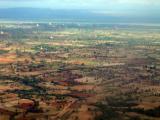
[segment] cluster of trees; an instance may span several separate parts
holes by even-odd
[[[101,103],[97,103],[96,106],[96,107],[100,108],[99,109],[102,113],[102,115],[96,117],[95,119],[98,120],[118,120],[116,119],[121,120],[122,120],[119,114],[117,114],[119,113],[114,110],[116,109],[112,109],[114,108],[108,106]]]
[[[107,104],[99,103],[96,104],[96,105],[102,113],[102,115],[98,116],[97,116],[96,120],[117,120],[117,119],[121,120],[121,119],[123,120],[123,117],[125,117],[125,113],[130,112],[134,112],[136,113],[145,115],[151,117],[155,117],[159,118],[160,116],[160,106],[152,109],[148,109],[146,110],[143,108],[134,108],[136,107],[133,107],[137,105],[133,98],[129,97],[117,97],[119,98],[114,97],[110,97],[106,99]],[[130,118],[130,120],[140,120],[140,117],[137,116],[137,117]]]
[[[160,106],[158,107],[157,107],[153,109],[145,110],[142,108],[128,108],[127,111],[130,112],[134,112],[147,115],[147,116],[156,117],[160,117]]]
[[[3,54],[8,53],[10,51],[4,50],[0,50],[0,55]]]

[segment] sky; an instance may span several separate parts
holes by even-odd
[[[8,8],[25,7],[40,8],[59,9],[87,9],[92,11],[93,12],[101,14],[112,15],[120,15],[118,16],[125,15],[147,15],[159,16],[160,18],[160,0],[0,0],[0,8]]]

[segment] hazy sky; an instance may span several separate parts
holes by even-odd
[[[21,7],[32,7],[42,8],[61,9],[88,9],[94,11],[92,12],[97,12],[103,14],[107,14],[126,15],[133,15],[131,14],[139,15],[143,14],[144,15],[153,14],[159,16],[160,16],[160,0],[0,0],[0,8]]]

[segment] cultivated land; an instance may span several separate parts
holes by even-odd
[[[160,27],[151,25],[138,25],[104,24],[70,23],[22,23],[4,23],[4,22],[0,24],[0,120],[159,120],[160,116]]]

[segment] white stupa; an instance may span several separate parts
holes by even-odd
[[[39,27],[39,24],[36,24],[37,27]]]
[[[49,25],[52,25],[51,21],[50,23],[49,21]]]
[[[2,35],[5,33],[2,31],[0,33]]]

